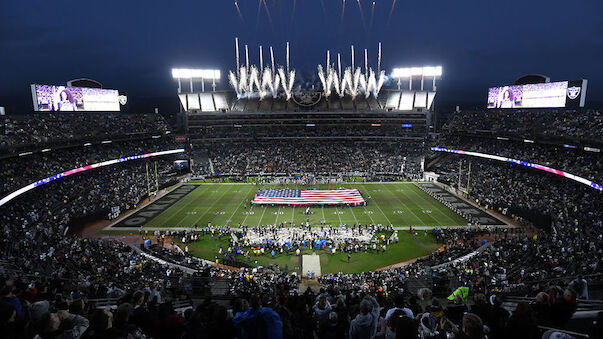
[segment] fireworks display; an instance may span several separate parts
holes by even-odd
[[[342,97],[349,94],[354,100],[358,95],[363,95],[367,98],[372,95],[373,97],[377,98],[382,87],[385,81],[385,71],[379,71],[375,72],[369,65],[368,58],[368,50],[364,50],[364,73],[360,67],[354,68],[355,51],[352,45],[351,52],[351,66],[345,68],[342,74],[342,67],[340,54],[338,54],[337,69],[334,64],[331,64],[330,57],[330,51],[327,51],[327,57],[326,66],[318,65],[318,76],[322,85],[324,95],[328,98],[335,92],[338,96]],[[381,45],[379,45],[378,62],[380,66],[381,49]]]
[[[228,78],[230,85],[235,91],[239,99],[257,97],[261,100],[269,95],[275,98],[282,92],[287,101],[291,99],[295,80],[295,70],[290,70],[289,51],[289,43],[286,44],[286,69],[282,66],[276,66],[273,49],[269,47],[271,64],[264,66],[263,61],[264,52],[262,46],[259,47],[259,65],[249,65],[249,57],[248,46],[245,44],[246,58],[246,64],[239,66],[239,40],[235,38],[235,49],[237,64],[237,68],[234,72],[229,70]]]

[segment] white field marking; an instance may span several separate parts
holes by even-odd
[[[276,213],[275,211],[276,216],[274,225],[277,225],[278,223],[278,218],[281,213],[280,211],[281,207],[280,205],[278,209]]]
[[[385,218],[387,220],[388,224],[392,224],[390,220],[387,216],[382,210],[377,202],[375,200],[375,204]]]
[[[395,198],[401,203],[404,208],[405,208],[410,212],[417,218],[418,222],[423,222],[421,218],[418,217],[405,203],[401,201],[395,193],[394,194]],[[401,211],[397,211],[401,213],[395,213],[395,210],[394,212],[400,219],[408,225],[412,225],[414,223],[409,222],[406,218],[404,213],[403,210]],[[392,190],[386,187],[387,191],[392,192],[394,192]],[[399,191],[398,190],[401,192],[404,190],[398,189],[395,191]]]
[[[358,224],[358,219],[356,217],[352,207],[348,205],[348,207],[349,207],[352,214],[354,218],[356,224]]]
[[[245,221],[246,221],[249,215],[254,215],[254,211],[252,211],[254,206],[256,206],[252,204],[250,209],[247,213],[246,215],[245,213],[245,217],[241,224],[244,225],[245,225]]]
[[[352,207],[348,205],[349,208],[354,218],[356,224],[358,224],[358,219],[356,217]]]
[[[193,192],[197,190],[199,188],[196,188],[196,189],[192,191],[186,196],[181,200],[180,200],[174,204],[177,204],[182,201],[183,203],[183,206],[179,208],[173,214],[173,216],[178,216],[183,209],[186,208],[197,201],[197,199],[193,197]],[[151,225],[155,219],[159,217],[166,212],[172,207],[174,207],[174,205],[171,206],[150,221]],[[185,215],[174,225],[179,225],[180,223],[181,222],[187,218],[187,215]],[[184,203],[189,198],[189,196],[191,201],[185,204]],[[205,190],[202,189],[204,192],[210,187],[205,187]]]
[[[339,219],[340,223],[339,225],[343,224],[342,223],[342,220],[340,215],[341,214],[337,213],[337,215]],[[339,212],[338,207],[337,209],[337,205],[336,207],[335,205],[336,211],[337,212]]]
[[[374,219],[373,219],[371,214],[366,212],[368,212],[368,211],[365,205],[364,208],[364,213],[369,216],[370,220],[371,220],[371,224],[375,225]],[[362,188],[359,188],[360,191],[362,191]]]
[[[416,217],[419,222],[423,222],[423,219],[419,217],[416,213],[414,213],[412,209],[408,206],[394,193],[395,194],[393,194],[400,203],[412,214]],[[436,221],[436,227],[438,223],[434,218],[433,218],[431,218],[435,221]],[[389,190],[390,192],[392,191],[390,190]],[[411,224],[410,224],[408,225],[413,225]]]
[[[221,197],[219,199],[215,199],[213,203],[211,205],[205,212],[205,213],[195,220],[192,224],[193,225],[195,224],[209,212],[216,203],[224,197],[229,190],[225,190]]]
[[[324,211],[324,206],[325,205],[321,206],[323,218],[323,222],[326,223],[326,217]]]
[[[261,222],[265,213],[266,209],[267,209],[266,205],[264,205],[264,209],[260,219],[258,222],[257,226],[259,227],[261,224]]]
[[[456,221],[442,211],[440,210],[438,205],[434,206],[439,208],[435,208],[437,212],[447,218],[454,224],[455,222]],[[425,202],[429,203],[429,201],[424,198],[422,193],[423,193],[427,194],[419,188],[415,186],[420,192],[417,195],[418,197]],[[441,205],[448,209],[448,207],[447,207],[436,200],[432,198],[436,203]]]
[[[253,191],[253,186],[251,186],[247,193],[243,198],[236,209],[234,211],[231,216],[227,219],[226,223],[229,224],[232,219],[243,203],[243,202],[247,200],[247,196],[248,197],[250,192]],[[240,192],[240,190],[236,190],[238,191],[233,191],[236,192]]]
[[[293,205],[292,212],[291,221],[291,225],[293,225],[294,219],[295,205]]]

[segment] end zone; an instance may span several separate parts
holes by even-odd
[[[137,228],[148,223],[154,218],[162,213],[184,197],[192,192],[200,186],[196,184],[183,184],[169,192],[160,198],[150,203],[144,207],[127,216],[117,220],[116,222],[108,226],[106,229],[120,229],[124,230],[130,228]]]

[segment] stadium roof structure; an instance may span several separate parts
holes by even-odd
[[[284,96],[258,98],[238,98],[235,91],[226,91],[183,93],[179,94],[180,103],[184,111],[191,113],[216,112],[340,112],[426,112],[431,111],[436,93],[435,91],[405,90],[398,90],[384,89],[378,98],[371,96],[358,96],[354,99],[349,96],[341,97],[335,94],[326,97],[322,91],[306,91],[293,93],[291,100],[287,100]]]

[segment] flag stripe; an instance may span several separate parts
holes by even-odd
[[[337,205],[360,204],[365,202],[358,189],[308,189],[304,190],[294,189],[268,189],[258,191],[251,204],[290,205]]]

